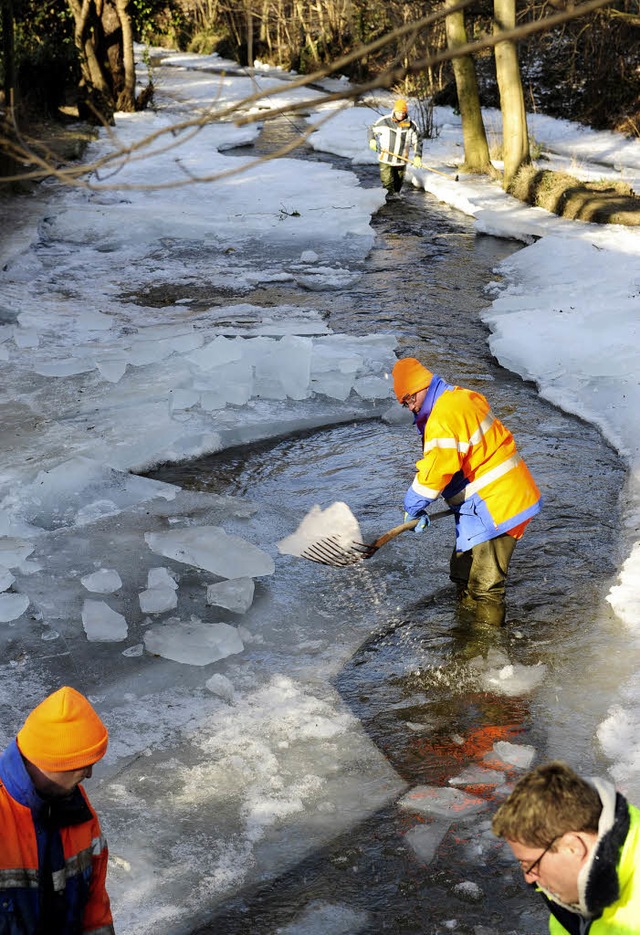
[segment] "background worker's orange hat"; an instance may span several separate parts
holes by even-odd
[[[397,99],[394,104],[394,109],[393,107],[394,112],[407,113],[408,111],[407,101],[404,99]]]
[[[107,729],[87,699],[73,688],[65,686],[50,695],[29,714],[16,739],[20,750],[24,757],[42,770],[58,772],[80,769],[92,765],[104,756],[108,742],[108,733]]]
[[[433,374],[415,358],[405,358],[398,361],[394,366],[392,372],[394,384],[394,389],[397,399],[401,403],[407,395],[411,395],[423,389],[427,388],[431,381]]]

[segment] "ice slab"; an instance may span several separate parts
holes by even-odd
[[[7,569],[19,567],[34,550],[35,546],[25,540],[14,537],[7,536],[0,538],[0,567]]]
[[[178,603],[176,590],[172,587],[159,585],[143,591],[139,595],[140,608],[143,613],[149,613],[153,614],[162,613],[176,608]]]
[[[277,546],[281,554],[300,556],[309,547],[328,537],[334,538],[339,546],[349,549],[353,542],[362,542],[362,536],[358,522],[347,504],[341,501],[336,501],[324,510],[317,504],[307,513],[294,533],[279,541]]]
[[[158,533],[145,533],[145,540],[152,551],[180,562],[202,568],[227,579],[262,576],[273,574],[275,566],[272,558],[264,551],[241,537],[228,534],[219,526],[198,526]]]
[[[37,363],[34,367],[34,371],[40,375],[48,377],[67,377],[89,372],[95,369],[95,364],[91,361],[72,357],[53,361]]]
[[[421,813],[447,817],[451,819],[463,819],[475,814],[487,808],[488,803],[480,798],[452,788],[420,785],[415,787],[398,801],[398,805],[403,808]]]
[[[222,607],[238,614],[243,614],[250,608],[253,601],[255,587],[253,579],[249,577],[245,577],[210,585],[207,588],[206,604]]]
[[[368,928],[370,919],[368,913],[350,906],[338,904],[332,904],[316,901],[307,906],[297,919],[288,924],[277,929],[279,935],[354,935]]]
[[[493,750],[503,761],[520,769],[528,769],[533,761],[537,750],[532,746],[515,744],[505,741],[497,741],[494,745]]]
[[[405,841],[411,848],[418,859],[422,862],[426,864],[430,863],[433,859],[441,842],[451,825],[449,822],[431,822],[433,823],[419,825],[409,830],[405,836]]]
[[[0,593],[5,591],[15,582],[15,577],[11,573],[8,568],[0,566]]]
[[[92,642],[118,642],[127,638],[128,627],[125,618],[119,613],[113,610],[105,601],[89,600],[84,601],[82,612],[82,621],[88,640]]]
[[[39,472],[33,483],[22,488],[19,495],[20,502],[16,509],[16,513],[34,525],[50,531],[64,527],[85,525],[109,515],[114,515],[129,507],[160,497],[166,500],[174,499],[180,488],[176,486],[130,474],[82,456],[78,456],[61,463],[51,470]]]
[[[147,578],[147,588],[162,587],[169,587],[175,590],[178,588],[178,583],[165,566],[150,568]]]
[[[178,662],[191,665],[203,666],[243,651],[244,647],[236,628],[224,623],[207,624],[197,620],[186,622],[177,620],[147,630],[144,636],[144,644],[147,652]]]
[[[476,785],[499,786],[505,781],[505,776],[503,772],[483,767],[483,766],[472,764],[464,769],[456,776],[449,779],[449,784],[455,786]]]
[[[220,673],[216,673],[206,681],[205,686],[210,692],[220,697],[232,705],[235,700],[235,689],[230,679]]]
[[[122,581],[117,571],[113,569],[100,569],[93,573],[83,576],[81,580],[82,585],[89,591],[96,593],[108,594],[113,593],[122,587]]]
[[[0,595],[0,623],[9,622],[14,620],[22,615],[29,605],[30,601],[28,596],[23,594],[10,594],[4,593]]]

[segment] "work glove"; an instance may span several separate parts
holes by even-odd
[[[408,522],[412,519],[417,518],[418,519],[418,523],[414,529],[414,533],[418,534],[424,531],[424,529],[430,525],[430,520],[427,514],[423,514],[418,517],[411,517],[406,511],[404,514],[404,522]]]
[[[420,156],[415,155],[413,158],[412,163],[413,167],[417,168],[421,168],[422,166],[422,161]]]
[[[377,139],[371,139],[369,142],[369,147],[374,151],[379,152],[380,150],[380,145]]]

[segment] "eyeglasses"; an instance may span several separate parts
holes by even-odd
[[[416,394],[407,394],[403,399],[401,405],[406,408],[407,408],[415,402],[416,398]]]
[[[538,873],[538,868],[543,858],[559,838],[555,837],[544,849],[537,859],[527,867],[528,866],[523,866],[524,861],[520,860],[519,863],[524,875],[529,875],[533,873]]]

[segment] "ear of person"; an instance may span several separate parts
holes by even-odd
[[[581,863],[585,861],[590,853],[595,839],[595,835],[589,835],[583,832],[566,832],[559,840],[556,848],[558,852],[564,853],[572,857]]]

